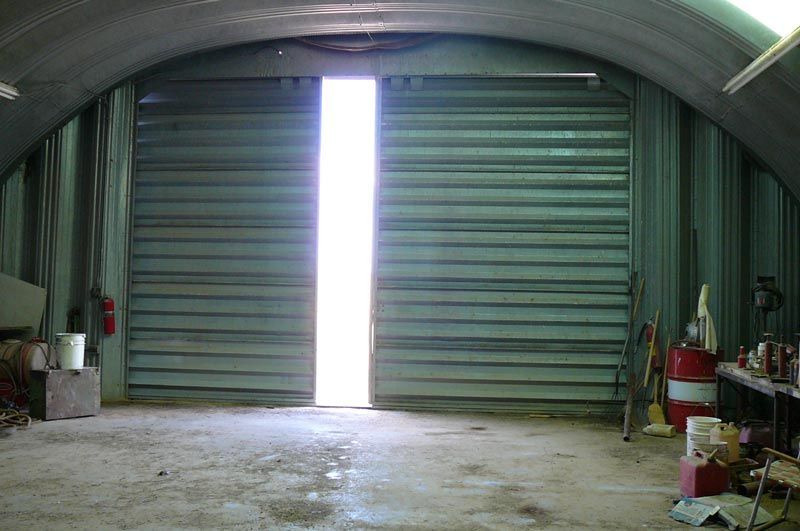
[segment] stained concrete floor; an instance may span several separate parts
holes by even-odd
[[[617,426],[592,420],[481,414],[425,413],[344,409],[229,407],[137,404],[104,408],[100,417],[40,423],[0,440],[0,529],[374,529],[513,529],[524,528],[583,529],[690,529],[666,517],[677,490],[678,460],[685,440],[648,438],[639,434],[632,443],[623,443]],[[786,524],[778,528],[795,529],[799,526]]]

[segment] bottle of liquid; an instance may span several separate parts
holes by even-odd
[[[772,361],[770,343],[768,342],[759,343],[758,350],[759,357],[761,361],[761,367],[764,373],[768,375],[772,372]]]
[[[756,349],[751,349],[748,354],[748,367],[751,369],[757,369],[758,367],[758,355]]]
[[[740,346],[739,349],[739,354],[737,358],[737,366],[742,369],[746,368],[747,362],[747,358],[744,346]]]
[[[799,359],[794,360],[794,384],[799,387],[800,387],[800,357],[797,358]]]
[[[718,423],[710,431],[710,443],[726,443],[728,452],[728,463],[739,461],[739,440],[740,432],[733,423],[723,424],[725,423]]]
[[[780,344],[778,347],[777,361],[779,378],[783,379],[787,378],[787,353],[785,344]]]

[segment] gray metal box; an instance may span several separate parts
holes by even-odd
[[[98,368],[86,367],[82,369],[31,371],[32,379],[30,386],[30,415],[34,418],[45,420],[52,420],[97,415],[100,410],[100,374]]]

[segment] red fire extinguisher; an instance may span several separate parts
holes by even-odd
[[[115,307],[114,300],[109,297],[104,297],[101,302],[103,315],[103,323],[104,333],[107,335],[114,335],[116,330],[115,313]]]
[[[658,371],[662,368],[660,349],[659,344],[657,341],[653,348],[653,356],[651,360],[651,369]],[[652,321],[648,321],[646,331],[646,338],[648,349],[648,353],[651,344],[653,340],[655,333],[655,323]]]

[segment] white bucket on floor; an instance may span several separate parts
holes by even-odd
[[[56,336],[56,349],[57,357],[60,368],[66,370],[83,368],[84,364],[84,349],[86,341],[86,335],[73,333],[58,333]]]
[[[717,423],[721,422],[721,420],[714,417],[696,416],[689,416],[687,419],[687,433],[690,433],[701,436],[709,436],[711,431]]]
[[[721,420],[715,417],[699,416],[688,416],[687,419],[687,426],[712,426],[716,424],[721,422]]]
[[[686,451],[687,455],[691,455],[694,449],[703,449],[700,447],[704,447],[710,444],[709,437],[698,436],[687,433],[686,446]]]
[[[709,455],[716,450],[715,458],[727,463],[729,453],[726,443],[691,443],[687,441],[687,455],[691,455],[695,450],[699,450]]]

